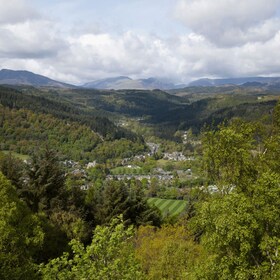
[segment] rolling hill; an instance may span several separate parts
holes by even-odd
[[[29,71],[17,70],[2,69],[1,71],[0,69],[0,84],[7,85],[25,85],[37,87],[48,87],[67,88],[73,88],[76,86],[53,80],[47,77],[30,72]]]

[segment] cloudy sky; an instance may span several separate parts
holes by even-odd
[[[160,77],[167,78],[177,83],[187,82],[194,79],[204,77],[280,76],[280,0],[112,0],[0,0],[0,68],[24,69],[66,82],[78,84],[102,78],[124,75],[134,78]]]

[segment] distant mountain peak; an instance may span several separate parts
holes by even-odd
[[[75,86],[65,83],[53,80],[47,77],[25,70],[17,70],[4,69],[0,70],[0,84],[13,85],[25,85],[37,87],[54,87],[67,88],[71,88],[75,87]]]

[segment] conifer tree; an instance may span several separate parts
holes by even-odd
[[[21,191],[21,195],[23,198],[34,212],[43,211],[47,212],[52,209],[57,208],[61,208],[64,204],[63,200],[65,191],[64,187],[65,179],[65,175],[59,163],[58,158],[55,152],[48,147],[46,147],[41,153],[41,151],[33,155],[30,163],[27,167],[25,182],[22,187]]]

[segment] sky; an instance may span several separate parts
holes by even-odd
[[[280,0],[112,0],[0,0],[0,68],[31,71],[61,81],[76,84],[81,84],[103,78],[119,76],[128,76],[132,78],[143,78],[154,77],[167,79],[175,83],[185,83],[203,77],[214,78],[256,76],[280,76]]]

